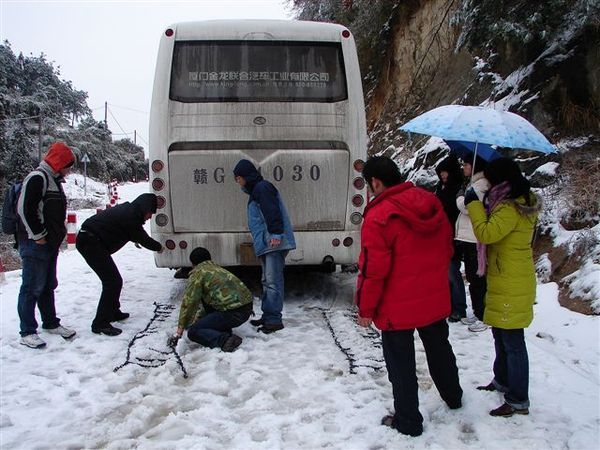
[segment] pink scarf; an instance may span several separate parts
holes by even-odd
[[[488,217],[495,207],[501,202],[507,198],[510,192],[511,188],[510,184],[506,181],[491,188],[488,193],[485,200],[485,206]],[[477,251],[478,263],[477,276],[484,276],[486,272],[487,262],[487,256],[486,245],[479,242],[477,242]]]

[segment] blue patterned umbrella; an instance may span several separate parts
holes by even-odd
[[[494,145],[502,147],[517,148],[537,151],[545,153],[556,153],[555,147],[546,139],[544,135],[525,119],[518,115],[510,112],[477,106],[445,105],[434,109],[420,115],[401,126],[400,130],[440,137],[445,140],[474,142],[472,143]]]

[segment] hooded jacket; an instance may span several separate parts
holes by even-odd
[[[409,181],[386,189],[367,205],[364,212],[364,221],[361,231],[361,253],[359,259],[359,273],[356,298],[360,317],[371,318],[380,330],[399,330],[423,327],[447,317],[450,313],[450,298],[448,278],[448,270],[453,251],[452,242],[452,230],[441,203],[433,194],[415,186]]]
[[[292,225],[280,194],[273,184],[265,180],[251,162],[245,159],[238,162],[234,169],[234,175],[243,177],[247,184],[241,189],[249,195],[249,200],[247,206],[248,227],[252,235],[254,251],[257,257],[273,251],[286,251],[296,248]],[[272,238],[281,240],[280,246],[270,248],[269,243]]]
[[[89,218],[83,222],[81,229],[95,236],[111,255],[120,249],[129,241],[138,243],[149,250],[159,251],[163,246],[147,234],[143,227],[145,221],[144,216],[148,213],[155,214],[157,207],[157,199],[155,194],[146,193],[139,196],[130,203],[126,202],[105,210]]]
[[[516,199],[504,200],[493,209],[488,216],[481,201],[473,201],[467,206],[476,237],[482,243],[487,244],[487,289],[485,301],[484,323],[497,328],[508,329],[516,329],[528,327],[533,318],[533,306],[536,294],[536,280],[531,241],[541,202],[537,197],[534,206],[526,206],[524,196]]]
[[[39,167],[30,173],[24,180],[17,204],[17,211],[20,221],[17,230],[18,240],[24,240],[28,239],[37,240],[45,238],[49,246],[58,248],[66,235],[66,228],[65,224],[67,204],[66,197],[62,188],[63,178],[59,171],[71,166],[74,162],[74,155],[68,146],[60,141],[51,145]]]

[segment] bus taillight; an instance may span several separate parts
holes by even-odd
[[[166,30],[165,33],[166,36],[169,37],[173,36],[174,32],[173,29],[170,28]]]
[[[165,206],[166,202],[166,201],[165,197],[161,196],[157,196],[157,209],[161,209]]]
[[[332,241],[332,245],[335,247],[338,247],[340,244],[341,243],[339,239],[338,238],[334,238]]]
[[[355,212],[351,214],[350,221],[355,225],[357,225],[361,223],[362,219],[362,214],[359,213],[359,212]]]
[[[186,249],[188,245],[187,241],[183,240],[179,242],[179,247],[182,249]]]
[[[364,178],[358,177],[353,180],[353,185],[357,190],[361,190],[363,189],[365,185],[365,181]]]
[[[349,38],[350,36],[350,32],[347,30],[343,30],[342,32],[342,36],[345,38]]]
[[[174,241],[169,239],[165,243],[165,247],[166,247],[170,250],[174,250],[176,246],[176,245]]]
[[[348,247],[352,245],[353,243],[353,239],[350,237],[346,237],[343,241],[343,245],[346,247]]]
[[[152,163],[151,167],[153,171],[154,172],[156,173],[161,171],[164,167],[164,163],[160,160],[154,160]]]
[[[168,221],[168,219],[167,215],[163,214],[158,214],[156,217],[156,224],[161,227],[167,225]]]
[[[159,178],[155,178],[152,182],[152,186],[155,191],[159,191],[163,189],[165,184],[163,180]]]
[[[359,207],[363,205],[364,201],[364,199],[362,195],[357,194],[352,197],[352,203],[355,207]]]
[[[365,164],[363,160],[359,159],[358,159],[354,161],[353,165],[354,169],[358,172],[362,172],[363,169]]]

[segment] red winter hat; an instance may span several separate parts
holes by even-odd
[[[75,159],[74,155],[72,151],[67,145],[62,142],[56,142],[50,146],[48,151],[44,157],[44,161],[51,166],[52,169],[56,172],[69,167],[73,165]]]

